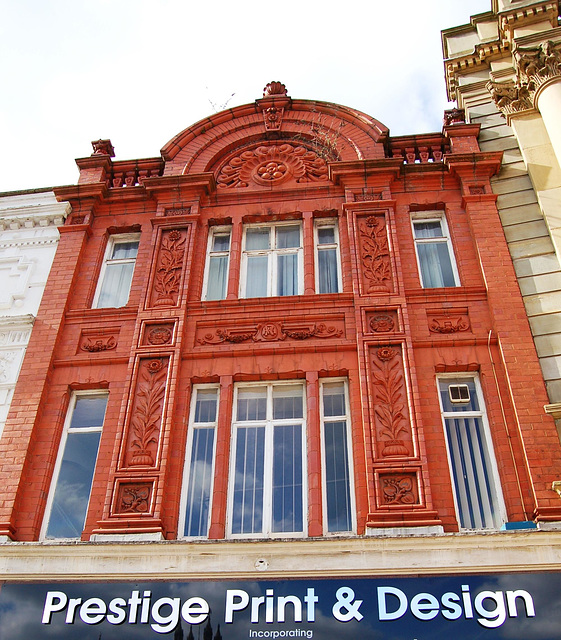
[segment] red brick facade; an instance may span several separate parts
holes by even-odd
[[[550,485],[561,476],[561,450],[553,420],[542,411],[548,401],[518,287],[489,182],[500,166],[501,153],[482,153],[477,144],[478,127],[459,123],[445,126],[442,134],[392,138],[384,126],[362,113],[332,104],[290,99],[275,82],[261,100],[214,115],[182,132],[162,149],[162,158],[113,162],[109,145],[98,144],[92,157],[79,160],[79,184],[56,189],[57,198],[71,202],[72,212],[65,225],[0,444],[1,476],[0,533],[21,541],[39,540],[69,402],[74,392],[104,388],[109,396],[82,540],[94,534],[159,533],[166,539],[177,538],[193,387],[214,384],[220,393],[208,538],[227,538],[234,389],[243,382],[299,381],[305,390],[306,536],[325,535],[320,385],[333,378],[347,383],[355,534],[382,528],[437,527],[456,532],[459,528],[436,377],[477,377],[480,383],[508,522],[561,520],[561,506]],[[245,296],[245,229],[253,225],[291,222],[301,231],[301,287],[297,295]],[[140,238],[128,303],[120,308],[94,308],[100,273],[111,237],[138,233]],[[455,286],[422,286],[412,220],[443,219],[455,267]],[[318,293],[316,231],[320,223],[336,229],[340,281],[338,293]],[[215,228],[229,228],[229,262],[224,299],[206,300],[209,236]]]

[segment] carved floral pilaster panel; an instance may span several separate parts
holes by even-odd
[[[161,431],[164,408],[167,376],[169,365],[169,357],[140,358],[135,384],[133,389],[128,417],[128,423],[122,466],[126,468],[145,467],[156,467],[161,438]]]
[[[373,410],[373,427],[374,449],[377,453],[378,458],[410,457],[414,454],[413,438],[408,404],[402,348],[399,344],[389,346],[373,347],[370,352]]]
[[[358,218],[359,248],[359,265],[361,276],[363,293],[368,295],[385,294],[393,291],[393,281],[386,219],[384,213]]]
[[[150,299],[150,307],[177,306],[186,252],[187,230],[171,229],[173,230],[163,230],[160,239],[157,255],[155,262],[156,266]]]

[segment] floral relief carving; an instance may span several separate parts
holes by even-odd
[[[159,253],[154,285],[155,297],[154,306],[174,306],[177,301],[177,294],[179,289],[185,251],[186,239],[183,233],[178,230],[172,230],[164,233],[160,244]]]
[[[409,456],[409,450],[407,443],[411,438],[407,407],[406,392],[399,347],[386,346],[377,348],[372,359],[373,368],[374,410],[378,441],[382,443],[381,455],[384,457]]]
[[[143,359],[140,363],[131,416],[128,455],[128,465],[133,466],[153,466],[155,462],[155,450],[158,444],[163,411],[166,383],[168,359],[164,358]]]
[[[270,186],[282,183],[290,179],[300,183],[324,181],[328,179],[328,168],[325,160],[303,146],[298,146],[286,143],[279,145],[263,145],[251,150],[244,151],[232,159],[220,172],[217,179],[218,188],[246,188],[252,183],[263,186]]]
[[[387,333],[395,331],[395,322],[394,318],[390,315],[384,314],[372,316],[369,321],[369,325],[372,332],[377,333]]]
[[[264,110],[263,113],[265,129],[269,131],[279,130],[281,126],[284,112],[284,108],[272,106]]]
[[[114,335],[110,335],[108,336],[85,336],[80,346],[80,349],[91,353],[97,353],[115,349],[117,345],[117,341]]]
[[[391,271],[389,247],[385,219],[383,215],[372,215],[359,223],[359,230],[361,241],[361,250],[360,255],[363,277],[365,281],[367,294],[391,292]]]
[[[147,327],[145,335],[145,343],[155,346],[160,346],[170,344],[173,338],[173,325],[155,325]]]
[[[132,483],[126,482],[119,485],[116,512],[118,514],[143,514],[149,512],[150,506],[150,501],[153,487],[151,482],[147,483]]]
[[[407,505],[418,504],[418,497],[416,493],[416,478],[415,474],[382,474],[380,478],[381,487],[384,504],[385,506],[394,505]]]
[[[468,331],[470,328],[470,324],[468,318],[464,316],[460,316],[455,318],[451,318],[447,316],[431,316],[429,319],[429,330],[434,333],[450,334]]]
[[[256,328],[224,329],[218,329],[213,333],[208,333],[197,339],[197,343],[201,345],[222,343],[227,342],[236,344],[248,341],[259,342],[272,342],[283,341],[287,338],[298,340],[303,340],[311,338],[326,338],[339,337],[343,336],[343,330],[335,326],[329,326],[323,323],[300,326],[291,325],[287,326],[277,322],[260,323]]]

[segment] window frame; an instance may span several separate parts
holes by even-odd
[[[95,292],[92,304],[92,308],[99,309],[107,309],[122,308],[128,305],[130,297],[130,292],[135,272],[141,233],[137,232],[130,232],[132,233],[114,234],[110,235],[108,240],[98,278]],[[99,306],[100,299],[103,291],[108,267],[115,264],[129,264],[133,262],[133,267],[126,300],[124,304],[120,306]],[[116,245],[130,242],[138,242],[137,252],[134,258],[115,259],[111,258],[112,253]]]
[[[50,482],[40,534],[40,540],[44,541],[79,540],[81,535],[73,537],[53,537],[47,536],[55,497],[63,462],[69,434],[76,433],[99,433],[100,435],[92,473],[92,477],[87,504],[84,513],[84,528],[87,518],[91,496],[91,492],[96,471],[107,408],[109,397],[109,390],[99,389],[73,392],[67,409],[61,437],[58,446],[57,456]],[[77,402],[81,398],[92,398],[94,397],[106,397],[106,404],[102,424],[94,427],[75,427],[71,426]]]
[[[340,293],[342,290],[342,273],[340,251],[340,242],[338,224],[337,220],[333,218],[319,218],[314,221],[314,242],[315,290],[317,294],[321,295],[333,293]],[[328,292],[320,292],[320,278],[319,255],[321,251],[325,251],[330,249],[334,249],[336,258],[337,282],[337,290]],[[334,232],[334,243],[324,245],[319,243],[319,228],[333,228]]]
[[[186,448],[179,515],[178,532],[178,537],[185,539],[207,539],[210,526],[214,493],[214,486],[219,413],[220,409],[220,387],[216,384],[200,384],[192,387]],[[186,533],[186,521],[188,510],[188,501],[191,481],[193,448],[195,434],[198,429],[207,429],[214,428],[211,461],[208,513],[208,519],[205,534],[194,536]],[[216,390],[216,414],[214,422],[205,422],[195,423],[197,403],[199,391]]]
[[[283,255],[297,254],[297,267],[298,289],[296,293],[290,295],[302,295],[304,290],[303,227],[302,220],[296,219],[277,222],[243,224],[243,239],[242,246],[239,294],[240,299],[255,299],[261,297],[291,297],[280,295],[277,292],[278,256]],[[267,256],[267,291],[264,296],[247,297],[248,270],[249,256]],[[266,249],[247,250],[246,246],[248,229],[271,228],[270,247]],[[289,226],[299,226],[299,248],[276,248],[277,229]]]
[[[206,256],[205,261],[202,297],[202,301],[213,301],[226,299],[228,292],[228,287],[230,271],[232,232],[232,225],[222,225],[220,226],[214,226],[210,227],[208,235]],[[208,298],[209,288],[210,265],[212,257],[222,257],[227,255],[227,263],[223,297],[215,298]],[[227,232],[229,236],[229,247],[227,251],[213,251],[214,238],[219,235],[226,235]]]
[[[445,212],[438,211],[425,211],[412,214],[411,219],[412,236],[415,247],[415,253],[419,279],[422,288],[426,289],[447,288],[457,287],[461,286],[452,240]],[[422,262],[418,247],[422,244],[445,244],[446,246],[454,281],[453,285],[434,286],[429,286],[424,283],[423,278]],[[416,233],[415,225],[419,223],[439,222],[443,237],[417,238]]]
[[[286,538],[305,538],[308,534],[308,481],[307,448],[307,384],[302,380],[279,381],[236,383],[233,396],[231,427],[231,441],[228,480],[228,489],[226,527],[226,536],[230,539],[263,539]],[[273,484],[273,466],[274,426],[282,426],[283,422],[287,424],[296,422],[301,423],[302,487],[302,531],[290,532],[285,531],[277,532],[272,532]],[[234,488],[235,484],[237,444],[237,431],[239,427],[256,426],[265,423],[263,467],[264,469],[262,527],[260,532],[246,533],[233,533]],[[273,419],[273,387],[282,387],[299,385],[302,390],[302,418]],[[259,388],[267,388],[266,409],[266,416],[264,420],[237,420],[238,395],[240,389]]]
[[[354,473],[354,458],[352,445],[353,441],[351,432],[352,426],[350,411],[349,387],[347,378],[328,378],[320,380],[320,400],[319,404],[320,410],[321,448],[322,480],[322,508],[324,536],[343,536],[356,533],[357,528],[356,515],[356,503]],[[326,423],[343,421],[345,419],[346,425],[347,466],[349,503],[351,528],[346,530],[329,531],[327,479],[327,467],[326,452],[327,448],[325,431]],[[324,390],[326,386],[332,384],[342,384],[344,389],[345,414],[340,416],[326,416],[324,404]]]
[[[507,514],[497,462],[482,387],[478,376],[467,373],[458,372],[454,374],[437,376],[436,385],[446,448],[451,487],[454,499],[454,504],[457,521],[460,531],[477,531],[498,530],[507,520]],[[487,459],[485,463],[488,467],[488,482],[491,490],[494,494],[495,504],[497,511],[493,526],[477,526],[471,527],[463,526],[461,511],[461,499],[458,494],[457,483],[454,473],[454,464],[452,460],[452,446],[449,439],[446,420],[454,417],[457,419],[462,418],[479,418],[481,423],[481,434]],[[442,403],[441,392],[441,382],[447,385],[467,382],[474,381],[475,391],[479,407],[479,411],[445,411]],[[471,503],[470,510],[475,506]]]

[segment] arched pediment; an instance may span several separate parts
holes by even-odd
[[[166,163],[164,175],[176,175],[209,172],[215,173],[218,188],[268,187],[283,183],[321,182],[327,180],[327,163],[332,162],[384,158],[388,129],[378,121],[356,110],[332,103],[304,100],[291,100],[281,83],[271,83],[265,88],[264,97],[252,103],[217,113],[185,129],[164,146],[161,153]]]

